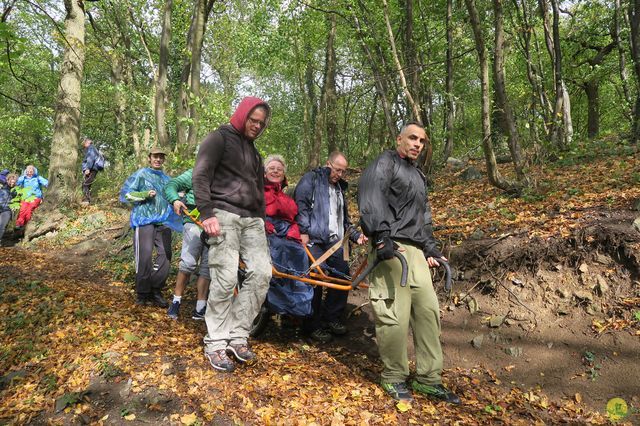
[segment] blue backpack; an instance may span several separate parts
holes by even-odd
[[[99,150],[98,152],[98,156],[94,164],[94,167],[99,171],[105,170],[104,169],[106,161],[104,156]]]

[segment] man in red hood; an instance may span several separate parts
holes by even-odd
[[[210,292],[205,317],[208,332],[204,339],[206,356],[214,369],[229,372],[234,371],[235,365],[229,354],[242,364],[256,358],[247,341],[251,325],[265,299],[271,276],[271,265],[268,245],[265,232],[264,170],[261,157],[253,143],[268,126],[271,110],[267,103],[256,97],[246,97],[240,103],[230,120],[230,124],[224,125],[208,135],[200,145],[193,173],[192,182],[197,206],[210,247],[208,260],[211,274]],[[237,271],[239,257],[246,265],[246,280],[235,298],[233,293],[237,283]]]

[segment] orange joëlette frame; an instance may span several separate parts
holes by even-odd
[[[316,285],[339,290],[348,291],[352,289],[352,281],[344,279],[329,276],[324,272],[320,266],[316,267],[313,271],[308,271],[307,277],[302,277],[281,272],[272,265],[272,276],[278,278],[292,279],[316,286]],[[203,228],[202,223],[194,217],[191,214],[187,209],[183,209],[183,212],[188,216],[201,228]],[[311,253],[307,246],[303,245],[304,248],[312,264],[316,260]],[[356,277],[360,274],[368,262],[365,260],[358,268],[358,269],[354,275]],[[359,287],[367,288],[366,284],[361,283]],[[244,269],[244,263],[240,260],[240,267]]]

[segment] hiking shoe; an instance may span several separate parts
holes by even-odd
[[[141,306],[146,306],[150,304],[149,297],[149,295],[145,293],[138,293],[136,296],[135,304]]]
[[[314,331],[310,334],[311,339],[318,342],[322,343],[326,343],[332,341],[332,337],[330,333],[323,329],[319,328]]]
[[[205,356],[210,363],[213,368],[217,370],[226,372],[230,372],[234,371],[235,367],[233,362],[227,355],[225,349],[221,349],[210,353],[205,352]]]
[[[428,397],[437,399],[453,404],[461,404],[460,398],[441,384],[432,385],[428,385],[420,383],[414,380],[411,385],[413,390]]]
[[[413,400],[412,395],[405,382],[395,383],[389,383],[381,382],[380,384],[384,391],[391,396],[394,400],[401,401],[405,401],[409,402]]]
[[[181,303],[177,301],[173,301],[169,308],[167,313],[169,318],[176,320],[178,319],[180,304]]]
[[[149,299],[151,303],[155,306],[162,308],[166,308],[169,307],[169,302],[161,295],[162,294],[158,292],[156,293],[152,293]]]
[[[331,334],[338,335],[344,335],[347,333],[347,329],[345,325],[340,322],[336,321],[328,324],[329,331]]]
[[[192,319],[197,320],[204,320],[204,316],[206,311],[206,306],[200,311],[198,311],[198,310],[194,308],[192,315]]]
[[[238,361],[243,363],[252,361],[256,359],[256,354],[249,348],[248,344],[235,344],[237,345],[229,344],[227,349]]]

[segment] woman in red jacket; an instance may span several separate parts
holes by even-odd
[[[300,242],[300,232],[297,224],[294,219],[298,212],[297,202],[283,192],[287,185],[286,174],[286,165],[282,156],[278,155],[270,155],[265,162],[265,180],[264,187],[265,193],[266,215],[265,225],[268,234],[277,236]]]
[[[294,275],[301,275],[305,273],[308,267],[308,258],[300,239],[300,232],[297,224],[294,219],[298,212],[297,203],[282,191],[287,187],[286,172],[286,164],[283,157],[279,155],[270,155],[265,161],[265,177],[264,184],[266,211],[265,226],[268,237],[273,265],[277,270]],[[272,312],[283,314],[289,314],[299,316],[306,316],[312,314],[311,301],[313,294],[313,288],[305,283],[288,279],[272,278],[271,284],[267,297],[267,302]]]

